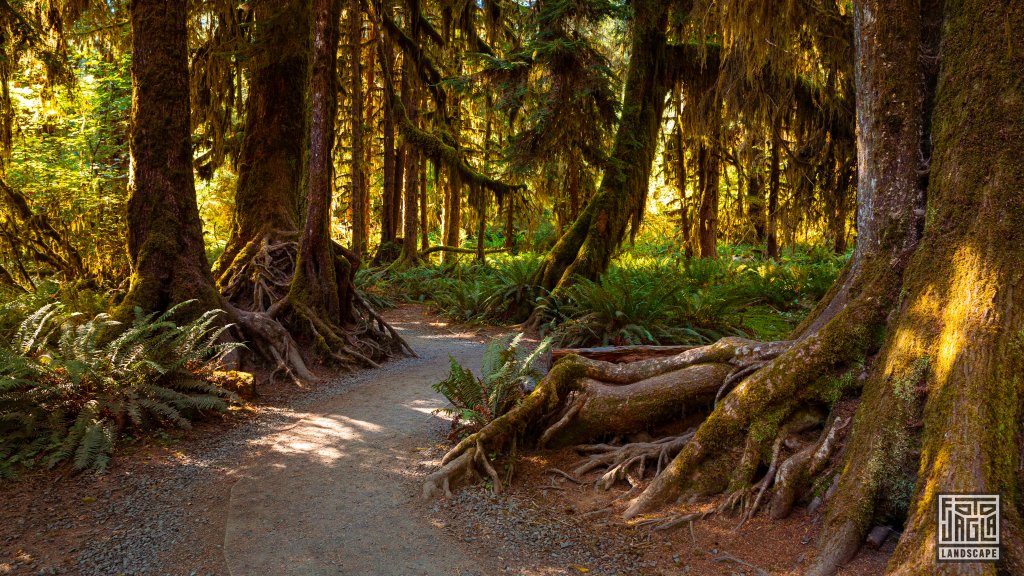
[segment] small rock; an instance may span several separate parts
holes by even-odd
[[[869,533],[866,540],[867,544],[874,549],[880,549],[893,531],[891,527],[887,526],[875,526]]]

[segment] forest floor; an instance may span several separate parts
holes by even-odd
[[[450,500],[422,501],[421,482],[444,455],[447,422],[431,413],[445,402],[429,386],[447,374],[449,354],[477,370],[485,342],[501,331],[451,326],[417,306],[406,306],[387,313],[419,355],[300,389],[291,385],[267,386],[249,406],[190,430],[126,447],[106,475],[69,477],[49,472],[32,473],[0,487],[0,574],[157,575],[422,575],[487,576],[492,574],[723,575],[800,574],[809,561],[820,519],[799,508],[788,520],[772,522],[759,516],[735,531],[735,518],[714,516],[673,531],[657,532],[625,525],[615,516],[586,515],[622,498],[627,486],[601,492],[547,472],[551,468],[569,469],[577,458],[571,450],[522,453],[510,488],[497,496],[482,486],[463,489]],[[882,574],[892,543],[880,551],[864,551],[840,573],[850,576]]]

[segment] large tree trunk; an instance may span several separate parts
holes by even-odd
[[[601,462],[614,472],[634,461],[641,470],[647,457],[661,465],[669,445],[676,455],[624,512],[627,519],[669,505],[686,493],[730,493],[722,507],[740,502],[747,518],[769,499],[772,516],[786,515],[797,493],[807,494],[850,422],[838,411],[823,420],[823,413],[845,397],[860,395],[824,525],[819,551],[807,574],[829,576],[856,553],[870,527],[878,523],[905,525],[887,572],[900,575],[1024,573],[1024,540],[1021,528],[1022,396],[1024,309],[1018,296],[1024,288],[1024,199],[1017,188],[1024,177],[1024,83],[1024,40],[1008,31],[1024,28],[1024,5],[965,0],[859,0],[854,3],[858,140],[858,243],[851,261],[829,294],[774,359],[753,344],[728,339],[670,357],[613,365],[572,356],[559,361],[521,405],[460,443],[443,459],[444,467],[427,479],[428,492],[479,468],[494,472],[485,455],[521,437],[549,440],[567,435],[587,421],[587,430],[600,430],[595,417],[617,430],[637,407],[658,409],[640,389],[677,381],[656,395],[676,397],[695,382],[683,376],[703,366],[700,390],[720,367],[724,395],[696,431],[659,445],[626,445]],[[936,496],[945,492],[993,492],[1002,494],[1002,564],[936,562]],[[934,66],[940,30],[942,59],[937,86]],[[587,379],[626,387],[613,393]],[[820,427],[819,439],[808,442],[805,433]],[[588,409],[587,397],[601,398]]]
[[[300,239],[297,260],[288,293],[267,311],[270,316],[281,320],[298,339],[312,344],[317,357],[329,359],[343,365],[359,365],[376,366],[376,362],[400,350],[404,344],[355,293],[353,275],[359,264],[359,258],[333,242],[330,235],[330,208],[332,203],[334,126],[337,110],[337,74],[336,65],[339,36],[340,0],[314,0],[314,20],[309,174],[305,224]]]
[[[133,85],[130,189],[127,207],[128,251],[133,271],[129,291],[122,305],[122,312],[129,318],[133,307],[138,307],[147,312],[159,312],[183,301],[195,299],[200,302],[191,312],[201,312],[219,307],[219,299],[205,254],[202,227],[196,201],[192,164],[186,16],[186,0],[134,0],[131,6],[131,23],[133,35],[132,74]]]
[[[228,321],[236,324],[249,339],[253,349],[267,359],[275,361],[278,369],[299,378],[313,379],[290,336],[279,324],[261,315],[236,309],[217,292],[206,258],[193,178],[189,105],[186,14],[188,5],[183,1],[136,0],[131,7],[133,38],[133,129],[131,137],[132,170],[128,214],[128,251],[134,269],[130,289],[117,315],[130,318],[134,306],[149,312],[162,311],[185,300],[197,300],[199,305],[185,311],[190,314],[219,308],[227,311]]]
[[[385,98],[382,141],[383,149],[383,183],[380,219],[381,228],[379,243],[372,262],[374,266],[390,264],[400,256],[401,247],[396,244],[400,224],[399,217],[401,211],[404,163],[405,161],[404,146],[396,144],[395,116],[397,112],[392,104]],[[391,42],[386,32],[379,45],[382,64],[387,59],[387,67],[395,60]],[[409,64],[404,64],[401,83],[401,97],[408,110],[409,86]],[[369,227],[367,222],[363,227]]]
[[[266,268],[266,262],[252,263],[255,258],[269,257],[275,261],[275,268],[285,261],[293,268],[301,219],[300,211],[308,141],[308,89],[311,37],[310,0],[259,0],[254,6],[257,35],[251,48],[250,76],[245,133],[241,152],[232,231],[224,253],[215,266],[214,274],[221,292],[233,303],[247,310],[263,310],[286,291],[291,277],[290,269],[282,274],[267,276],[255,273],[255,269]]]
[[[330,208],[332,199],[334,126],[337,108],[336,73],[336,57],[339,39],[340,0],[314,0],[314,19],[310,132],[309,179],[305,222],[300,239],[297,261],[289,292],[289,300],[295,305],[324,314],[326,318],[339,323],[350,321],[351,297],[338,293],[347,291],[351,284],[348,272],[351,267],[347,261],[340,266],[336,260],[330,235]],[[336,274],[341,274],[345,281],[339,287]]]
[[[1020,113],[1024,100],[1019,71],[1024,67],[1024,42],[992,31],[1024,27],[1024,7],[1017,4],[997,8],[982,1],[947,2],[941,47],[942,63],[931,130],[933,143],[925,233],[907,271],[902,300],[885,345],[866,384],[863,403],[851,440],[837,498],[829,509],[828,536],[814,574],[827,575],[853,554],[874,518],[895,508],[897,518],[907,512],[906,526],[888,570],[892,574],[996,574],[997,565],[978,563],[936,564],[936,496],[944,492],[995,492],[1003,495],[1002,543],[1007,559],[1001,568],[1008,574],[1024,573],[1024,543],[1021,532],[1021,385],[1020,335],[1024,322],[1020,300],[1024,204],[1017,187],[1024,175],[1024,117]],[[935,2],[924,2],[924,19],[907,16],[922,29],[923,45],[908,54],[935,54],[930,38],[938,31]],[[916,477],[913,493],[894,493],[889,483],[898,481],[907,464]],[[877,40],[879,28],[861,15],[860,41]],[[907,424],[922,418],[923,430]],[[892,502],[893,496],[903,496],[907,500]]]
[[[568,284],[574,276],[595,279],[607,269],[613,253],[624,239],[630,224],[636,229],[643,211],[663,113],[669,88],[666,57],[667,3],[650,0],[641,0],[634,3],[630,60],[626,81],[621,118],[609,161],[599,190],[580,215],[549,252],[538,272],[536,283],[550,290]]]
[[[457,248],[460,244],[461,216],[461,188],[460,175],[453,169],[447,169],[447,185],[445,190],[443,240],[445,245]],[[445,263],[455,258],[454,253],[446,252],[443,257]]]
[[[420,156],[417,149],[409,146],[405,156],[406,165],[405,171],[404,212],[402,256],[404,263],[413,264],[417,259],[418,221],[418,201],[420,194]],[[411,61],[407,60],[405,73],[409,80],[409,88],[408,101],[406,105],[411,121],[417,124],[420,95],[416,84],[414,67]]]

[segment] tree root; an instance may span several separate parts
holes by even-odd
[[[528,430],[540,429],[539,444],[570,445],[588,442],[603,436],[631,434],[674,421],[688,411],[699,411],[708,405],[730,373],[775,357],[790,347],[790,342],[763,343],[739,338],[725,338],[711,345],[685,350],[673,357],[660,357],[628,364],[616,364],[570,355],[558,362],[532,393],[513,409],[457,444],[444,458],[441,472],[450,477],[462,474],[460,467],[447,468],[448,464],[479,444],[492,451],[501,452],[506,443]],[[645,467],[649,458],[659,471],[666,465],[667,456],[654,456],[633,461],[624,466],[615,465],[606,483],[629,477],[635,471]],[[676,453],[685,442],[671,439],[649,448],[661,454]],[[432,478],[429,482],[440,486],[444,483]]]
[[[870,330],[885,319],[877,299],[861,298],[854,301],[818,333],[807,336],[742,381],[719,403],[697,431],[695,436],[668,466],[626,510],[625,517],[631,518],[673,501],[684,492],[704,461],[742,443],[746,436],[775,436],[771,432],[803,406],[826,403],[828,394],[836,393],[823,384],[809,385],[806,381],[806,374],[813,374],[820,378],[842,368],[865,353],[865,347],[872,345]],[[871,321],[853,321],[859,317],[867,317]]]
[[[257,350],[261,357],[274,360],[275,366],[272,377],[281,372],[294,381],[314,381],[317,377],[308,369],[296,343],[289,332],[278,322],[265,314],[245,311],[224,302],[223,305],[231,319],[240,327],[242,332]]]
[[[293,290],[293,277],[297,271],[299,245],[296,232],[272,231],[238,250],[231,263],[222,269],[218,282],[223,298],[231,305],[236,321],[251,338],[257,353],[275,364],[275,374],[283,372],[293,379],[304,380],[316,379],[307,366],[313,361],[325,361],[340,367],[379,367],[380,361],[398,354],[415,355],[408,343],[376,312],[351,284],[351,274],[358,265],[358,258],[335,244],[335,256],[340,267],[338,291],[349,294],[352,298],[342,298],[340,314],[323,312],[312,300],[307,301],[305,290]],[[303,348],[314,352],[305,356],[300,352]]]
[[[787,517],[790,513],[801,489],[806,489],[811,479],[820,473],[836,448],[840,434],[850,423],[851,419],[836,418],[828,430],[816,444],[810,444],[789,457],[779,468],[775,481],[775,488],[768,507],[769,515],[773,520]]]
[[[655,464],[655,476],[659,473],[694,435],[692,430],[683,435],[666,437],[651,442],[633,443],[619,447],[606,444],[587,445],[578,447],[577,451],[590,454],[589,458],[575,468],[573,472],[577,477],[600,467],[609,468],[595,483],[596,488],[608,490],[617,482],[624,479],[629,480],[634,487],[639,484],[629,478],[634,474],[634,478],[643,479],[648,460]]]

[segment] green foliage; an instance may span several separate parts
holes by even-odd
[[[532,252],[516,255],[497,255],[484,265],[475,262],[436,266],[431,265],[397,270],[368,270],[357,272],[356,286],[369,297],[377,298],[387,305],[402,300],[410,302],[429,302],[443,314],[457,321],[471,323],[496,322],[516,322],[525,320],[544,291],[532,281],[541,263],[540,256]]]
[[[566,291],[564,304],[552,305],[549,299],[545,312],[553,312],[547,324],[547,329],[553,329],[560,344],[566,346],[659,344],[709,342],[724,335],[741,333],[732,311],[737,307],[736,296],[730,291],[715,287],[707,288],[681,286],[676,271],[669,268],[637,268],[616,266],[597,282],[581,280]]]
[[[0,347],[0,469],[10,472],[15,464],[30,466],[43,461],[51,466],[69,459],[75,469],[106,470],[120,434],[155,427],[190,427],[190,420],[208,411],[222,411],[238,397],[210,382],[209,377],[237,344],[220,342],[225,327],[219,323],[220,311],[208,311],[192,322],[179,326],[171,319],[190,303],[183,303],[159,315],[143,315],[138,309],[131,326],[123,326],[101,313],[87,320],[81,313],[65,313],[60,303],[48,304],[27,315],[5,347]]]
[[[499,320],[517,322],[525,321],[532,311],[537,299],[541,297],[544,291],[542,287],[533,282],[542,262],[539,255],[530,253],[518,256],[497,259],[493,271],[497,285],[488,299],[486,306],[490,317]]]
[[[487,271],[479,270],[480,266],[473,266],[466,268],[455,268],[452,275],[434,283],[434,301],[445,315],[455,320],[463,322],[482,322],[488,315],[488,304],[497,287],[494,277]]]
[[[125,233],[124,211],[129,162],[128,143],[131,100],[130,56],[126,54],[107,58],[88,52],[74,55],[73,71],[76,77],[74,90],[54,90],[41,69],[25,68],[12,81],[11,92],[17,114],[18,129],[6,178],[11,187],[24,195],[33,213],[46,220],[82,258],[86,276],[103,284],[116,284],[129,273],[124,247]],[[30,249],[24,246],[6,246],[8,254]]]
[[[354,283],[356,288],[371,305],[377,310],[386,310],[395,307],[397,303],[395,299],[391,297],[386,293],[381,280],[382,271],[378,269],[367,268],[365,269],[361,268],[355,272]]]
[[[663,254],[662,247],[644,244],[619,257],[600,281],[583,280],[559,294],[549,294],[533,282],[542,260],[534,253],[494,256],[484,265],[475,262],[411,268],[398,271],[360,271],[356,281],[362,291],[390,302],[400,300],[429,303],[453,320],[470,323],[522,322],[536,309],[543,329],[564,346],[707,343],[728,335],[742,335],[766,339],[783,339],[831,285],[845,260],[826,252],[798,252],[781,261],[764,260],[744,249],[724,250],[720,259],[683,259]]]
[[[551,339],[544,339],[537,348],[530,350],[521,345],[522,333],[497,338],[488,343],[485,349],[480,377],[475,376],[472,371],[462,366],[455,358],[450,356],[450,372],[447,378],[433,385],[434,390],[445,396],[453,407],[438,409],[438,412],[453,416],[451,438],[458,437],[473,433],[510,410],[534,387],[541,374],[535,366],[537,359],[550,349]]]

